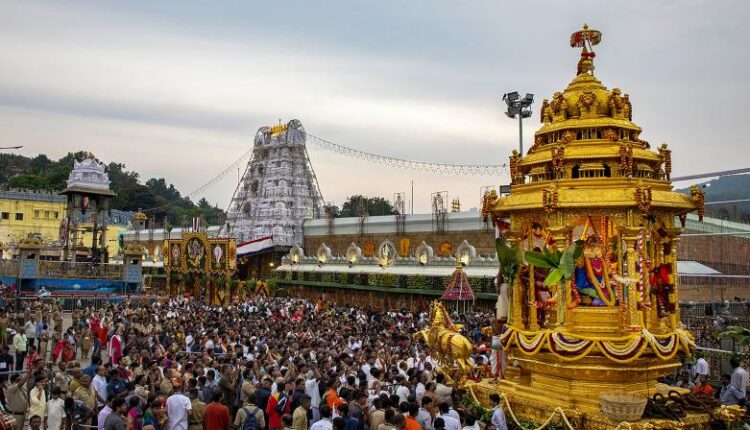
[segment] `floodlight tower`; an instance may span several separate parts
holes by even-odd
[[[506,115],[510,118],[518,117],[519,125],[519,153],[523,155],[523,142],[522,119],[530,117],[532,113],[531,106],[533,102],[533,94],[526,93],[525,97],[520,98],[520,94],[516,91],[504,94],[502,100],[506,103],[507,107]]]

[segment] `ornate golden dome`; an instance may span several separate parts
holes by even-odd
[[[517,185],[532,182],[596,177],[645,179],[668,182],[671,171],[670,152],[664,144],[657,153],[650,150],[650,144],[640,138],[642,129],[631,120],[633,110],[629,95],[618,88],[609,89],[600,82],[594,74],[594,53],[592,48],[601,41],[601,33],[584,25],[583,29],[572,34],[570,46],[582,48],[576,76],[564,90],[543,101],[540,113],[542,126],[535,134],[535,140],[525,157],[514,151],[510,158],[512,184]],[[591,163],[599,163],[602,169],[593,169]],[[588,167],[584,176],[581,168],[584,164]]]

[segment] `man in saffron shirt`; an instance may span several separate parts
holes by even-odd
[[[205,430],[224,430],[228,429],[230,421],[229,409],[221,403],[222,397],[222,392],[217,390],[212,393],[212,402],[205,408],[204,421]]]
[[[284,388],[284,392],[280,390],[269,398],[266,410],[269,423],[270,430],[283,429],[282,416],[290,413],[292,400],[291,397],[293,393],[293,387],[292,383],[287,383]],[[282,409],[280,411],[276,409]]]
[[[708,379],[707,375],[700,374],[699,379],[699,384],[694,387],[693,392],[696,396],[701,397],[713,397],[714,393],[713,387],[708,383]]]
[[[416,419],[419,412],[419,407],[417,403],[402,403],[399,406],[399,410],[404,413],[405,419],[405,423],[404,430],[422,430],[421,426]]]

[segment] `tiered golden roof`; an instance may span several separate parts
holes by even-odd
[[[544,99],[540,112],[542,126],[535,134],[534,143],[524,157],[515,150],[509,159],[513,191],[510,197],[502,200],[496,210],[507,211],[549,207],[544,204],[543,189],[551,186],[557,189],[557,208],[588,206],[593,201],[600,205],[615,207],[638,207],[635,190],[639,187],[651,188],[651,205],[654,209],[667,208],[683,214],[695,209],[691,198],[673,192],[669,181],[671,172],[671,150],[664,144],[654,150],[649,143],[641,138],[642,129],[632,121],[633,107],[629,95],[618,88],[609,89],[600,82],[594,74],[593,53],[586,42],[599,42],[601,34],[585,26],[577,40],[571,39],[571,46],[583,47],[577,70],[577,75],[563,92],[556,92],[550,100]],[[599,194],[592,201],[591,188],[613,190],[605,195]]]

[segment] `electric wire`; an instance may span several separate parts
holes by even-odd
[[[206,191],[212,186],[223,179],[241,165],[242,162],[250,157],[253,152],[253,148],[251,148],[243,154],[231,164],[207,182],[185,195],[180,199],[174,200],[163,205],[143,210],[142,212],[147,213],[156,212],[171,207],[184,200],[189,199]]]
[[[348,157],[386,166],[408,170],[425,172],[448,175],[464,175],[487,176],[495,176],[501,174],[508,174],[507,164],[454,164],[423,161],[408,160],[394,157],[379,155],[337,144],[314,135],[307,133],[308,142],[320,148],[334,152]]]

